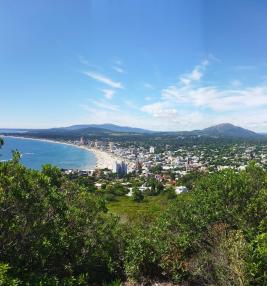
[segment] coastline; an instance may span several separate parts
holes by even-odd
[[[33,138],[20,136],[16,136],[12,135],[13,136],[0,135],[3,137],[7,137],[19,139],[32,140],[47,142],[51,143],[62,144],[82,149],[92,153],[95,156],[96,160],[96,164],[94,168],[92,169],[104,169],[106,168],[112,170],[114,165],[116,161],[120,161],[123,160],[123,159],[113,154],[107,153],[109,152],[104,151],[84,145],[78,145],[71,143],[70,143],[63,141],[52,140],[43,138]]]
[[[97,161],[95,169],[107,169],[105,168],[112,170],[114,165],[116,161],[118,161],[123,160],[113,154],[107,153],[109,152],[104,151],[94,148],[84,147],[88,150],[92,152],[95,156]]]

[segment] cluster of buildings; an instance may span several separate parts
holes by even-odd
[[[151,177],[165,186],[163,187],[174,186],[174,190],[177,195],[188,191],[187,188],[179,183],[181,178],[192,171],[209,172],[218,171],[229,168],[239,171],[244,170],[250,161],[254,160],[264,168],[267,169],[267,146],[263,145],[239,144],[233,144],[218,146],[207,146],[203,145],[197,146],[182,146],[175,150],[161,149],[156,146],[143,146],[137,147],[130,144],[122,144],[118,142],[107,142],[97,140],[89,141],[82,138],[80,140],[72,143],[98,149],[122,159],[115,162],[111,170],[74,171],[79,175],[86,176],[90,175],[95,177],[96,181],[96,187],[101,188],[103,178],[110,182],[120,182],[129,183],[129,180],[125,178],[125,174],[130,174],[130,178],[136,178],[141,182],[138,188],[142,192],[149,192],[151,187],[147,183]],[[126,187],[129,191],[128,196],[132,195],[131,185]]]
[[[217,171],[229,168],[236,169],[237,171],[244,170],[250,160],[255,160],[264,167],[267,167],[267,146],[263,146],[243,144],[233,144],[225,146],[208,146],[204,145],[200,146],[184,146],[172,151],[168,150],[161,151],[157,151],[156,146],[137,147],[133,145],[96,140],[85,140],[82,136],[79,141],[73,143],[80,145],[85,145],[91,148],[95,148],[113,155],[122,159],[114,164],[112,171],[121,177],[129,173],[134,173],[145,176],[155,173],[160,174],[166,172],[172,173],[177,178],[185,175],[189,172],[195,171],[208,172]]]

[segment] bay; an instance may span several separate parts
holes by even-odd
[[[21,161],[25,166],[34,169],[40,170],[43,165],[48,163],[56,166],[60,168],[69,169],[75,169],[86,170],[93,169],[96,164],[96,159],[95,155],[91,152],[87,150],[74,146],[70,145],[51,142],[39,140],[35,140],[22,138],[4,137],[4,144],[0,151],[0,161],[4,161],[12,159],[12,150],[18,150],[22,154]]]

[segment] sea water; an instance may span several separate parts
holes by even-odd
[[[91,152],[81,148],[70,145],[51,142],[21,138],[8,137],[4,137],[4,144],[0,150],[0,161],[4,161],[12,159],[12,150],[17,150],[22,154],[21,160],[22,164],[30,168],[39,170],[43,165],[48,163],[64,169],[77,169],[84,170],[93,169],[96,164],[96,159],[95,155]]]

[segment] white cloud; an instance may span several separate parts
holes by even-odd
[[[125,73],[124,69],[120,67],[116,66],[113,66],[112,69],[119,73]]]
[[[231,122],[235,124],[249,128],[261,130],[267,125],[267,120],[262,120],[266,117],[267,103],[267,84],[249,87],[243,87],[241,82],[236,80],[232,82],[232,88],[224,88],[214,85],[204,85],[201,81],[206,68],[209,64],[209,61],[203,61],[201,64],[196,66],[191,72],[181,76],[178,83],[168,86],[162,90],[160,100],[151,104],[147,104],[141,107],[141,111],[153,117],[155,121],[162,125],[167,121],[169,125],[169,129],[173,130],[196,129],[207,127],[211,125],[226,122]],[[250,121],[253,117],[253,123]]]
[[[187,130],[202,129],[213,125],[225,122],[229,122],[242,127],[257,131],[266,131],[267,127],[267,122],[266,118],[267,108],[263,109],[259,112],[254,110],[250,110],[246,112],[242,112],[226,113],[207,113],[200,110],[183,110],[175,108],[168,102],[158,102],[153,104],[143,106],[141,110],[152,116],[154,125],[158,126],[158,130],[174,130],[172,131]]]
[[[223,122],[228,122],[254,130],[263,131],[267,126],[266,114],[267,110],[267,83],[257,86],[245,87],[237,80],[233,80],[228,88],[203,83],[202,79],[209,64],[211,59],[209,58],[193,68],[191,72],[181,75],[177,83],[167,86],[161,91],[160,98],[155,102],[152,101],[154,97],[149,96],[143,98],[148,102],[141,107],[138,107],[130,101],[125,100],[116,105],[112,105],[103,100],[95,100],[91,101],[91,105],[86,106],[86,110],[89,111],[90,117],[92,121],[100,123],[107,122],[132,126],[136,126],[156,130],[186,130],[199,129]],[[112,98],[115,92],[113,88],[123,88],[121,83],[112,80],[100,74],[90,73],[89,77],[109,85],[112,89],[101,89],[106,99]],[[144,87],[147,88],[153,87],[148,83],[144,83]]]
[[[141,108],[142,111],[152,116],[154,123],[158,125],[160,130],[171,130],[175,131],[182,130],[187,130],[196,129],[200,126],[207,127],[207,122],[212,122],[202,113],[197,111],[193,111],[179,110],[172,105],[168,102],[157,102],[155,103],[146,105]]]
[[[201,129],[216,124],[224,122],[230,122],[236,125],[259,131],[266,131],[267,127],[267,122],[266,118],[267,108],[261,112],[253,111],[249,111],[245,113],[236,113],[230,114],[218,113],[208,114],[200,111],[180,110],[173,107],[169,102],[157,102],[153,104],[146,105],[142,107],[142,113],[135,112],[134,110],[130,111],[126,108],[121,106],[114,106],[102,101],[95,101],[88,105],[81,105],[82,109],[86,111],[86,117],[82,120],[83,122],[98,123],[105,123],[109,122],[115,124],[132,126],[155,130],[168,130],[173,131],[186,130]]]
[[[177,114],[177,110],[171,106],[168,102],[156,102],[151,104],[145,105],[141,108],[141,111],[145,112],[153,116],[154,117],[166,118],[170,118]]]
[[[199,69],[197,66],[191,73],[185,75],[180,77],[180,82],[184,85],[188,85],[192,83],[194,81],[198,81],[202,78],[203,74]]]
[[[91,71],[87,72],[83,72],[85,75],[95,80],[105,84],[113,88],[120,89],[124,88],[123,87],[122,83],[120,82],[113,81],[113,80],[102,74]]]
[[[208,60],[204,60],[201,64],[196,66],[191,72],[183,75],[179,77],[181,84],[187,86],[193,83],[194,82],[199,81],[203,76],[203,72],[204,74],[205,68],[209,65],[209,61]]]
[[[110,99],[114,96],[115,92],[114,90],[108,89],[103,89],[101,90],[104,95],[104,96],[106,99]]]
[[[243,107],[244,108],[259,107],[267,105],[267,86],[261,86],[249,88],[239,89],[228,89],[220,90],[218,87],[210,86],[195,88],[191,86],[185,87],[170,86],[162,91],[162,100],[168,100],[174,103],[179,104],[188,104],[194,107],[206,107],[211,109],[215,111],[222,111],[239,110]]]
[[[186,105],[196,109],[201,107],[210,109],[213,111],[237,111],[242,109],[248,109],[254,107],[261,107],[267,105],[267,85],[248,87],[242,87],[242,83],[237,80],[231,82],[233,88],[220,88],[216,86],[209,85],[203,86],[199,84],[195,86],[195,82],[200,82],[206,68],[209,64],[209,60],[205,60],[201,64],[196,66],[191,73],[184,75],[180,77],[180,82],[169,86],[161,91],[161,98],[163,102],[168,102],[172,104],[172,106],[179,105]]]
[[[117,60],[113,60],[114,66],[113,64],[112,69],[119,73],[125,73],[125,70],[123,66],[123,62],[119,59],[115,59]]]

